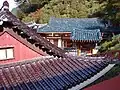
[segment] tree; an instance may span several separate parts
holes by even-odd
[[[118,24],[120,21],[120,14],[119,10],[120,6],[120,1],[118,0],[27,0],[27,3],[24,3],[18,7],[28,16],[22,20],[26,22],[31,20],[31,17],[33,17],[33,14],[36,14],[36,12],[40,13],[40,17],[38,18],[37,16],[37,20],[34,16],[35,21],[39,22],[40,23],[44,23],[48,22],[50,17],[54,16],[55,17],[59,17],[76,18],[93,17],[98,17],[108,21],[108,20],[114,22],[114,24]],[[25,1],[23,0],[17,0],[20,1]],[[32,16],[31,14],[32,12]],[[39,9],[41,10],[38,10]],[[32,19],[33,21],[33,18]]]
[[[63,18],[61,17],[68,18],[83,18],[87,17],[91,14],[97,11],[98,11],[98,10],[101,6],[100,4],[95,1],[97,0],[52,0],[47,4],[45,4],[43,8],[40,9],[40,16],[37,21],[39,21],[39,23],[46,23],[48,22],[50,17],[54,17]],[[28,17],[24,18],[23,21],[26,21],[26,18],[30,18],[31,16],[32,15],[28,15]]]
[[[112,39],[113,40],[107,41],[106,41],[102,44],[100,49],[99,52],[105,52],[113,50],[120,50],[120,35],[115,35],[117,36],[113,36]]]
[[[38,9],[43,7],[44,5],[49,3],[51,1],[49,0],[15,0],[19,6],[19,7],[24,13],[28,14],[32,12],[34,12]]]
[[[113,25],[114,26],[120,26],[120,0],[98,0],[99,3],[104,3],[104,7],[105,5],[104,9],[94,13],[92,16],[93,17],[97,16],[100,17],[105,20],[110,21]]]
[[[23,18],[23,21],[26,22],[35,21],[33,22],[39,23],[39,21],[41,14],[41,9],[39,9],[33,13],[31,13],[26,17]]]

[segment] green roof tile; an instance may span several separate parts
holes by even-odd
[[[43,33],[48,32],[71,32],[71,39],[74,40],[93,40],[95,41],[98,40],[96,41],[100,40],[101,35],[100,34],[100,29],[104,28],[105,27],[103,23],[102,23],[100,19],[96,18],[81,18],[83,19],[79,18],[51,18],[48,24],[49,25],[44,26],[46,27],[40,28],[39,27],[38,32],[45,32]]]
[[[101,38],[101,34],[99,29],[93,30],[87,30],[83,29],[85,30],[74,30],[71,35],[71,39],[74,40],[86,40],[95,41],[99,41]]]

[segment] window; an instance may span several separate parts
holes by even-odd
[[[14,58],[13,48],[4,48],[0,49],[0,60],[10,59]]]

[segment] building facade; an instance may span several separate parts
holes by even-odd
[[[6,31],[9,29],[5,28],[5,32],[1,32],[0,39],[1,43],[0,44],[0,63],[5,63],[14,62],[22,60],[25,60],[38,57],[46,55],[45,54],[41,49],[41,51],[36,48],[26,41],[20,37],[12,33],[12,31]]]

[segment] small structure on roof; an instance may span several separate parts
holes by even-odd
[[[45,24],[38,24],[33,21],[29,22],[24,24],[26,24],[26,25],[34,29],[41,28],[47,25],[47,23]]]
[[[47,25],[43,27],[38,29],[38,33],[39,33],[44,37],[59,47],[67,49],[72,48],[73,48],[73,47],[77,49],[77,55],[88,54],[86,55],[96,54],[96,51],[97,53],[95,46],[96,48],[96,43],[100,42],[101,40],[102,39],[100,30],[104,28],[105,27],[103,23],[102,23],[100,19],[96,18],[82,18],[84,19],[76,18],[56,18],[52,17],[49,22],[48,25]]]

